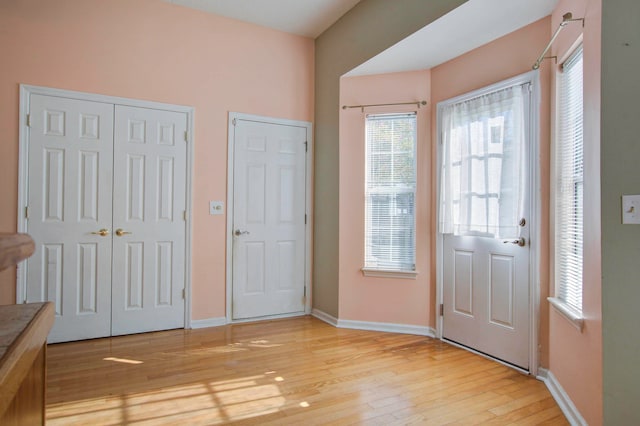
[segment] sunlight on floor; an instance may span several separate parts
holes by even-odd
[[[142,361],[134,360],[121,358],[111,357],[106,357],[108,358],[103,358],[104,361],[110,361],[128,364],[141,364],[144,362]]]
[[[47,425],[114,424],[188,424],[204,422],[208,424],[218,424],[277,412],[287,401],[282,395],[277,383],[285,380],[282,376],[275,376],[271,371],[262,375],[250,376],[239,379],[174,386],[152,391],[107,397],[91,400],[78,401],[49,405]],[[305,401],[295,401],[296,406],[305,408],[311,405]],[[110,359],[105,360],[117,362],[129,362],[132,360]],[[100,410],[95,409],[96,404],[100,406]],[[94,407],[87,411],[88,406]]]

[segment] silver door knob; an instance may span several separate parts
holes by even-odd
[[[524,237],[520,237],[519,239],[513,240],[505,240],[502,242],[506,244],[508,243],[515,244],[521,247],[522,247],[526,245],[526,241]]]
[[[245,234],[249,234],[249,231],[241,231],[240,229],[236,229],[234,232],[235,237],[236,236],[240,236]]]

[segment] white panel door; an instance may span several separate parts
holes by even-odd
[[[30,111],[28,201],[29,208],[28,229],[36,244],[35,254],[27,261],[26,302],[52,301],[55,305],[56,317],[48,342],[66,341],[108,336],[111,330],[111,266],[112,178],[113,105],[32,94],[30,98]]]
[[[183,113],[115,105],[115,116],[113,214],[113,273],[112,334],[117,335],[184,327],[185,249],[186,223],[184,217],[186,206],[186,143],[187,115]]]
[[[443,300],[444,306],[443,329],[443,337],[528,370],[529,348],[529,247],[491,238],[468,236],[457,236],[446,234],[444,238],[444,287]]]
[[[233,276],[232,319],[243,319],[305,312],[305,246],[306,128],[302,127],[242,120],[236,120],[234,145],[233,228]]]

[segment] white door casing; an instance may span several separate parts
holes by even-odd
[[[113,296],[112,335],[177,328],[184,326],[185,239],[186,181],[186,142],[184,137],[187,126],[187,118],[185,113],[115,105],[114,181],[113,196]]]
[[[490,93],[513,85],[530,83],[531,92],[525,115],[527,122],[525,131],[527,160],[522,172],[526,174],[525,197],[523,205],[523,222],[520,232],[526,246],[514,244],[515,240],[504,240],[475,236],[456,236],[438,232],[436,244],[437,272],[437,301],[442,304],[443,316],[439,317],[438,328],[439,336],[528,371],[532,374],[537,374],[537,354],[539,287],[538,278],[540,201],[538,128],[539,124],[539,85],[537,72],[530,72],[445,102],[456,102]],[[442,145],[438,142],[438,170],[442,170]],[[440,187],[441,176],[438,175],[438,200],[441,196]],[[441,121],[439,113],[438,126]]]
[[[186,107],[54,89],[21,85],[20,151],[18,231],[33,233],[37,249],[32,258],[18,266],[17,303],[51,300],[56,304],[57,317],[49,341],[55,342],[190,326],[190,218],[191,182],[193,109]],[[129,133],[116,123],[115,116],[125,116],[120,122],[144,123],[145,143],[132,149],[130,140],[140,136],[140,126]],[[125,221],[136,208],[142,206],[144,221]],[[131,277],[140,277],[146,288],[132,286]],[[141,198],[131,192],[131,188],[144,189]],[[77,228],[84,236],[76,240],[73,231]],[[137,181],[129,172],[133,170],[143,181]],[[119,237],[115,232],[119,227],[124,232]],[[144,263],[135,257],[142,252]],[[40,240],[46,240],[47,247],[41,247]],[[136,167],[144,163],[144,173]],[[136,270],[134,264],[140,265],[142,269]],[[72,287],[74,279],[80,283]]]
[[[112,215],[111,202],[111,178],[113,135],[113,106],[108,104],[38,95],[31,95],[29,161],[36,166],[29,169],[28,205],[30,214],[28,231],[34,239],[36,246],[35,254],[28,260],[26,275],[29,284],[26,288],[26,300],[31,302],[48,300],[55,303],[56,320],[49,337],[50,342],[108,336],[110,332],[111,302],[111,234],[102,236],[97,233],[102,229],[111,230]]]
[[[231,246],[232,320],[302,314],[307,310],[306,286],[308,247],[307,224],[307,165],[306,150],[309,128],[293,123],[273,122],[236,118],[230,147],[233,151],[232,200]]]

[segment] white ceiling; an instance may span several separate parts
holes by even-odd
[[[363,75],[425,69],[431,68],[456,57],[549,15],[557,4],[559,0],[469,0],[464,4],[371,59],[350,71],[347,75]],[[361,0],[163,0],[168,2],[193,8],[287,32],[313,38],[317,37]]]
[[[361,0],[164,0],[172,3],[189,7],[283,31],[308,37],[315,38],[334,23]]]
[[[438,65],[463,54],[551,14],[559,0],[470,0],[454,10],[347,73],[346,75],[362,75],[428,69]],[[532,63],[536,58],[532,58]]]

